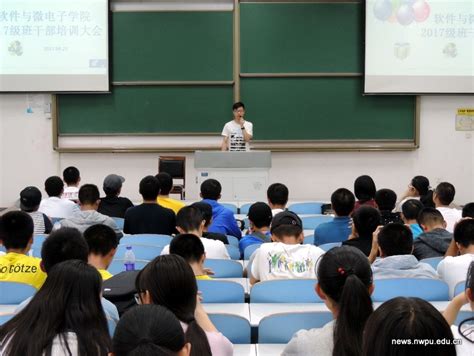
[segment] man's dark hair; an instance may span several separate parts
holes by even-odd
[[[376,192],[375,197],[375,201],[380,211],[391,211],[395,208],[397,197],[396,193],[393,190],[389,189],[381,189]]]
[[[232,106],[233,111],[238,110],[240,108],[241,108],[245,109],[245,105],[241,102],[235,102],[237,103],[233,104],[233,108]]]
[[[300,227],[295,225],[281,225],[271,230],[271,234],[275,236],[280,240],[284,238],[285,237],[293,237],[296,239],[300,236],[303,231],[304,230]]]
[[[445,182],[441,182],[443,183],[439,183],[435,190],[436,195],[438,198],[441,204],[446,205],[447,205],[451,204],[454,199],[455,193],[455,188],[451,183]]]
[[[62,179],[58,176],[52,176],[48,178],[47,178],[45,182],[45,190],[47,193],[49,197],[60,197],[63,191],[64,187],[64,183]]]
[[[349,216],[354,209],[355,201],[355,197],[353,193],[347,189],[341,188],[333,192],[331,196],[331,204],[332,208],[338,216]]]
[[[408,255],[412,253],[413,245],[413,235],[410,228],[402,224],[398,223],[390,223],[382,228],[379,233],[378,237],[378,241],[379,245],[385,256],[404,255]]]
[[[465,248],[469,247],[470,245],[474,245],[474,219],[466,219],[458,222],[454,230],[454,234],[453,234],[455,242],[459,243],[459,244]]]
[[[267,198],[270,203],[274,205],[281,205],[285,206],[287,204],[289,196],[289,191],[288,189],[284,184],[280,183],[274,183],[269,186],[267,190]]]
[[[70,166],[65,169],[64,168],[63,175],[64,182],[69,185],[77,184],[79,182],[80,178],[80,174],[79,170],[75,167],[74,166]]]
[[[139,193],[142,195],[143,199],[149,201],[156,200],[159,194],[160,189],[160,185],[158,179],[155,177],[150,175],[145,177],[140,181],[139,188]]]
[[[118,242],[117,235],[111,227],[102,224],[98,224],[88,227],[84,232],[84,238],[88,245],[89,249],[89,253],[97,254],[101,256],[105,256],[113,249],[117,248]]]
[[[413,220],[418,218],[419,214],[424,207],[422,203],[419,200],[415,199],[409,199],[403,203],[401,209],[404,216],[407,220]]]
[[[207,179],[202,183],[200,188],[201,194],[203,199],[217,200],[219,199],[221,194],[222,188],[221,184],[216,180],[214,179]]]
[[[248,214],[249,221],[251,221],[256,228],[269,227],[272,221],[272,212],[270,207],[266,203],[262,202],[256,202],[250,206]]]
[[[21,211],[12,211],[6,213],[0,217],[0,239],[7,250],[12,249],[24,249],[27,247],[30,240],[33,236],[34,228],[34,224],[32,219],[29,214]]]
[[[67,260],[80,260],[86,262],[88,261],[88,254],[89,250],[86,242],[81,233],[77,229],[73,228],[64,227],[52,232],[45,240],[42,246],[41,253],[42,262],[46,273],[48,273],[54,265]]]
[[[187,232],[195,230],[198,230],[204,220],[203,214],[202,214],[200,209],[192,206],[186,206],[179,210],[176,219],[176,225],[182,229]]]
[[[84,205],[87,204],[91,205],[96,203],[100,198],[100,194],[99,190],[97,186],[93,184],[84,184],[84,185],[80,187],[78,194],[79,202]]]
[[[419,225],[430,225],[443,223],[445,221],[443,215],[437,209],[433,208],[423,208],[420,212],[417,218],[417,221]]]
[[[354,225],[359,237],[366,238],[371,238],[374,231],[376,230],[377,226],[381,224],[381,217],[380,212],[376,209],[372,207],[368,206],[362,206],[356,210],[352,216]]]
[[[202,214],[203,218],[205,221],[205,227],[209,226],[211,224],[212,216],[212,206],[205,202],[200,201],[202,202],[196,202],[190,205],[190,206],[199,209]]]
[[[463,218],[466,217],[474,218],[474,202],[472,202],[465,205],[462,210],[462,216]]]
[[[199,262],[202,256],[206,253],[202,242],[200,238],[192,234],[182,234],[173,238],[170,244],[169,249],[170,254],[175,254],[180,256],[184,258],[188,263],[192,263]]]
[[[159,183],[160,189],[159,195],[169,195],[170,191],[172,190],[173,184],[173,180],[172,176],[168,173],[164,172],[162,172],[154,176],[158,179]]]
[[[370,200],[374,198],[376,191],[376,187],[375,183],[371,177],[367,175],[362,175],[357,178],[354,183],[354,193],[357,198],[362,203]]]

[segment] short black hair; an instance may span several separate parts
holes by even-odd
[[[139,188],[139,192],[142,196],[144,200],[150,201],[152,200],[156,200],[159,194],[160,189],[160,185],[158,179],[155,177],[150,175],[145,177],[140,181]]]
[[[64,169],[63,174],[63,178],[65,183],[69,185],[78,183],[80,179],[80,174],[79,170],[75,167],[73,166],[71,166]]]
[[[443,205],[447,205],[451,204],[454,199],[455,193],[455,188],[451,183],[445,182],[441,182],[443,183],[439,183],[435,190],[435,192],[439,200]]]
[[[474,245],[474,219],[468,219],[459,221],[454,230],[454,240],[462,246],[466,248],[470,246],[470,245]]]
[[[404,225],[400,223],[390,223],[382,228],[379,233],[378,238],[378,242],[381,249],[386,256],[403,255],[407,255],[412,253],[413,245],[413,235],[411,229]]]
[[[362,175],[357,178],[354,183],[354,194],[361,202],[365,202],[370,200],[375,197],[376,189],[375,183],[371,177],[367,175]]]
[[[397,195],[396,194],[393,190],[389,189],[381,189],[376,192],[375,197],[375,201],[380,211],[392,211],[395,207],[397,199]]]
[[[411,220],[416,219],[418,218],[419,214],[424,207],[420,200],[414,199],[409,199],[403,203],[401,209],[404,216],[407,220]]]
[[[200,188],[201,194],[203,199],[218,200],[220,196],[222,189],[222,187],[218,180],[212,179],[207,179],[201,184]]]
[[[88,254],[89,250],[86,242],[81,233],[75,228],[63,227],[52,232],[45,240],[42,246],[41,252],[42,262],[46,273],[48,273],[54,265],[67,260],[80,260],[86,262],[88,261]]]
[[[199,262],[202,257],[205,253],[204,246],[200,238],[192,234],[182,234],[173,238],[170,244],[169,249],[170,254],[175,254],[180,256],[184,258],[188,263]]]
[[[173,184],[173,180],[172,176],[168,173],[164,172],[161,172],[155,176],[158,180],[159,182],[160,190],[159,194],[164,195],[169,195],[170,191],[172,190]]]
[[[194,207],[200,210],[202,214],[205,221],[205,225],[206,227],[210,225],[211,224],[212,216],[213,216],[212,211],[212,206],[209,204],[205,202],[201,201],[202,202],[195,202],[189,206]]]
[[[358,233],[359,237],[367,238],[371,238],[374,231],[376,230],[377,226],[381,224],[381,217],[380,212],[376,209],[372,207],[368,206],[362,206],[354,212],[352,217],[354,226]]]
[[[444,222],[445,221],[443,216],[441,212],[434,208],[423,208],[420,212],[417,218],[417,221],[419,225],[430,225],[438,223],[439,224]]]
[[[89,253],[93,253],[102,256],[106,256],[109,252],[117,247],[118,243],[117,235],[111,227],[101,224],[91,226],[84,231],[84,238],[88,245],[89,249]]]
[[[60,197],[63,191],[64,187],[64,183],[62,179],[58,176],[52,176],[48,178],[47,178],[45,182],[45,190],[49,197]]]
[[[198,230],[204,220],[205,220],[201,211],[201,210],[193,206],[186,206],[181,208],[177,214],[176,219],[176,225],[182,229],[187,232],[195,230]]]
[[[240,108],[241,108],[245,109],[245,105],[241,102],[237,102],[233,104],[232,110],[234,111]]]
[[[93,204],[97,202],[100,198],[100,194],[99,190],[97,186],[93,184],[84,184],[84,185],[80,187],[78,194],[79,202],[82,204]]]
[[[472,202],[465,205],[462,210],[462,216],[463,218],[466,217],[474,218],[474,202]]]
[[[30,215],[21,211],[12,211],[6,213],[0,217],[0,239],[7,250],[10,249],[24,249],[27,247],[30,240],[33,236],[34,228],[34,224]]]
[[[273,229],[271,229],[271,234],[275,236],[280,240],[285,237],[294,237],[295,239],[299,237],[303,231],[304,230],[300,227],[296,225],[281,225]]]
[[[248,214],[249,221],[251,221],[256,228],[269,227],[272,221],[272,211],[270,207],[266,203],[262,202],[256,202],[250,206]]]
[[[288,189],[284,184],[280,183],[273,183],[268,187],[267,192],[267,198],[270,203],[274,205],[283,205],[283,206],[287,204],[289,197],[289,191]]]
[[[355,205],[355,197],[352,192],[345,188],[340,188],[332,193],[331,198],[331,204],[332,208],[338,216],[349,216],[353,210]]]

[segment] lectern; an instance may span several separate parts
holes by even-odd
[[[222,201],[266,201],[266,190],[268,186],[269,176],[269,171],[271,167],[271,153],[267,151],[232,152],[211,151],[195,151],[194,165],[197,172],[196,182],[199,186],[205,180],[211,178],[218,180],[222,186]]]

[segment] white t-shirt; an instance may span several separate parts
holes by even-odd
[[[279,279],[304,278],[316,278],[316,266],[320,256],[324,254],[323,250],[313,245],[287,244],[279,242],[263,243],[257,251],[252,255],[252,263],[251,272],[254,278],[260,281]]]
[[[459,329],[457,325],[452,325],[451,328],[454,338],[455,339],[461,339],[462,341],[461,345],[456,345],[456,356],[474,356],[474,343],[471,342],[459,333]],[[470,335],[470,340],[474,341],[474,339],[472,336],[474,333],[474,327],[471,325],[465,325],[467,326],[462,325],[462,333],[467,336]]]
[[[273,217],[279,213],[283,212],[284,210],[285,209],[277,208],[276,209],[272,209],[272,215]]]
[[[204,238],[201,238],[201,241],[203,244],[206,255],[206,258],[211,259],[230,259],[230,256],[223,242],[221,241]],[[161,255],[169,254],[169,244],[162,249]]]
[[[66,199],[76,201],[78,201],[78,195],[79,189],[78,187],[70,186],[66,186],[64,189],[63,195],[61,197],[62,199]]]
[[[463,255],[454,257],[450,256],[446,257],[439,263],[437,268],[437,272],[440,278],[448,284],[449,288],[450,298],[452,298],[454,294],[454,290],[457,284],[466,280],[467,274],[468,269],[472,261],[474,261],[474,254],[465,254]]]
[[[241,127],[242,126],[233,120],[227,123],[226,123],[224,127],[222,132],[222,136],[229,137],[228,144],[229,151],[249,151],[249,143],[245,142]],[[253,125],[250,121],[245,121],[243,126],[249,135],[253,136]]]
[[[79,206],[70,200],[66,199],[62,199],[58,197],[48,197],[50,198],[43,199],[40,204],[39,211],[51,218],[68,218],[72,216],[75,212],[79,210]]]
[[[454,229],[454,225],[462,218],[462,211],[454,208],[442,207],[438,207],[437,210],[442,214],[444,219],[447,223],[446,230],[452,233],[453,233]]]

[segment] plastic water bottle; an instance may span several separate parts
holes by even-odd
[[[124,262],[126,272],[127,271],[131,271],[135,270],[135,264],[136,260],[135,255],[132,249],[132,246],[128,246],[127,245],[126,250],[124,257]]]

